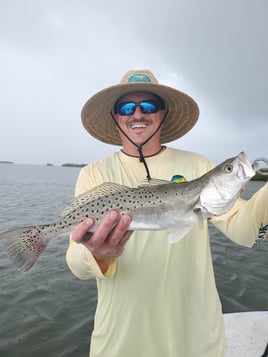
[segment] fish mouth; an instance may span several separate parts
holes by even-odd
[[[242,170],[242,175],[245,179],[253,177],[255,175],[255,171],[253,169],[251,164],[248,159],[246,154],[244,153],[246,152],[240,152],[240,155],[239,153],[238,158],[240,165],[239,165]]]

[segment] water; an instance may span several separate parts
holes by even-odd
[[[238,245],[229,240],[216,229],[214,227],[210,227],[211,246],[213,258],[216,281],[223,307],[223,312],[229,312],[255,310],[268,310],[268,243],[264,242],[253,249],[249,249]],[[253,181],[247,185],[245,193],[242,196],[247,199],[265,183]]]
[[[88,356],[90,334],[93,326],[93,319],[96,303],[96,286],[94,280],[82,281],[75,278],[68,269],[65,260],[65,254],[68,243],[68,237],[62,237],[50,244],[48,248],[33,269],[26,273],[19,273],[11,265],[1,247],[0,254],[0,357],[7,357],[74,357],[81,357]],[[0,232],[18,226],[52,222],[57,219],[59,213],[73,197],[75,183],[79,172],[79,168],[73,168],[0,164]],[[211,243],[216,280],[223,306],[224,312],[253,310],[268,310],[268,244],[263,244],[254,249],[248,249],[237,245],[228,240],[211,225]],[[252,182],[247,186],[246,197],[250,197],[263,183]]]

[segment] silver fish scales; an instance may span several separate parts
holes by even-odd
[[[20,270],[25,271],[32,267],[51,239],[61,235],[69,234],[76,225],[88,217],[92,217],[95,223],[91,231],[93,233],[101,222],[105,214],[112,209],[118,210],[121,215],[130,214],[132,219],[129,230],[171,230],[170,241],[174,242],[180,239],[196,224],[202,226],[204,220],[213,216],[225,214],[233,206],[245,184],[256,174],[245,153],[241,152],[238,156],[228,159],[199,178],[188,182],[177,183],[159,180],[155,180],[151,183],[133,188],[128,187],[114,183],[106,182],[90,190],[79,196],[65,209],[61,218],[56,223],[24,227],[1,233],[0,237],[10,257]]]

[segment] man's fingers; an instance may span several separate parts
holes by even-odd
[[[94,221],[92,218],[88,218],[75,227],[72,233],[72,239],[78,243],[82,242],[86,236],[91,227],[94,225]]]
[[[123,216],[122,216],[118,223],[114,228],[110,235],[110,240],[113,245],[118,245],[123,238],[124,238],[129,226],[131,222],[131,217],[127,215]]]
[[[87,232],[83,237],[81,241],[79,242],[82,243],[87,243],[92,237],[94,233],[95,232]]]
[[[119,214],[118,212],[113,210],[106,214],[102,222],[98,228],[96,230],[92,238],[89,242],[89,246],[91,246],[95,248],[95,249],[101,246],[107,238],[115,226],[119,219]]]
[[[120,215],[116,210],[112,210],[106,214],[103,220],[97,228],[95,232],[90,232],[90,230],[94,224],[94,219],[89,218],[79,224],[74,230],[72,234],[72,239],[78,243],[82,243],[90,250],[93,255],[97,258],[103,259],[105,257],[115,257],[121,254],[127,241],[133,232],[128,230],[131,222],[131,216],[127,215],[120,216]]]

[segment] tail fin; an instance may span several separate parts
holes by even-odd
[[[4,249],[6,249],[10,258],[18,268],[18,269],[22,271],[26,271],[30,269],[45,249],[47,245],[49,240],[45,233],[47,225],[39,226],[33,226],[20,228],[1,233],[0,234],[0,239],[3,243]]]

